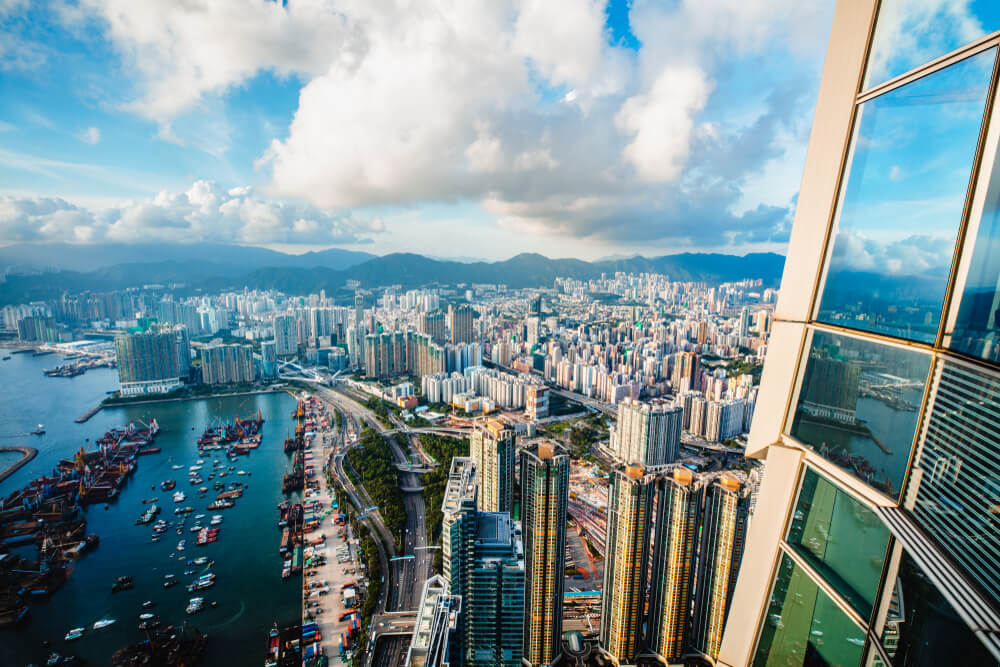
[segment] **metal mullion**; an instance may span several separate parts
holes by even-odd
[[[887,81],[862,91],[856,98],[856,102],[859,104],[901,87],[918,79],[941,70],[955,63],[982,52],[1000,43],[1000,31],[995,31],[963,46],[949,53],[927,62],[909,71],[899,75]],[[867,72],[867,62],[861,80]]]

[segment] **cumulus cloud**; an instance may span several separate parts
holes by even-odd
[[[588,238],[619,240],[656,240],[705,245],[785,239],[798,177],[784,189],[749,183],[789,156],[801,160],[807,138],[807,117],[829,24],[830,4],[788,0],[681,0],[671,3],[635,0],[630,9],[631,28],[642,47],[635,51],[611,42],[605,27],[605,0],[427,0],[419,3],[384,0],[221,0],[214,2],[82,0],[140,81],[133,108],[169,129],[171,120],[265,71],[298,75],[304,83],[291,125],[255,163],[269,178],[267,195],[307,201],[324,210],[476,200],[504,226]],[[248,205],[240,208],[241,233],[260,236],[274,214]],[[774,82],[776,94],[748,93],[738,69],[743,66]],[[152,201],[128,211],[140,221],[171,206]],[[282,233],[304,234],[316,216],[303,216],[301,224],[291,221]]]
[[[196,181],[185,193],[162,192],[152,198],[127,202],[96,212],[81,208],[58,198],[18,198],[0,195],[0,241],[29,241],[36,240],[82,242],[113,241],[120,242],[209,242],[255,244],[278,243],[299,244],[362,243],[371,241],[372,235],[384,232],[384,224],[378,219],[364,220],[323,210],[310,205],[276,201],[255,196],[250,188],[236,188],[226,191],[212,181]]]
[[[842,229],[838,232],[831,262],[833,268],[839,270],[870,272],[894,276],[915,276],[941,274],[947,271],[951,264],[955,239],[932,236],[927,234],[899,235],[895,238],[876,238],[853,229]]]
[[[112,41],[128,64],[143,75],[141,96],[132,102],[132,108],[151,118],[164,121],[193,106],[207,93],[218,93],[247,80],[261,70],[269,70],[284,75],[294,74],[315,75],[325,71],[332,61],[349,60],[364,49],[363,42],[354,34],[333,0],[291,0],[287,2],[268,0],[221,0],[186,2],[171,0],[81,0],[81,4],[102,20]]]

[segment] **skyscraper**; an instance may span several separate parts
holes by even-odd
[[[645,474],[641,466],[628,466],[616,469],[610,476],[607,528],[605,570],[602,595],[602,617],[600,635],[601,647],[619,663],[632,663],[641,647],[649,552],[649,536],[655,489],[655,476]]]
[[[474,340],[474,312],[471,306],[463,304],[457,307],[453,305],[449,305],[448,310],[448,325],[450,338],[449,341],[453,344],[471,342]]]
[[[484,512],[477,509],[478,490],[476,465],[471,458],[454,457],[452,463],[442,505],[443,518],[442,533],[443,571],[450,587],[450,594],[461,598],[462,610],[458,617],[450,651],[452,663],[475,667],[519,667],[522,657],[523,614],[525,597],[525,563],[520,531],[507,512]]]
[[[657,466],[672,463],[678,457],[683,420],[683,412],[681,406],[659,398],[649,402],[642,402],[625,399],[618,406],[618,415],[616,427],[612,435],[612,447],[618,460],[624,463],[646,466]]]
[[[749,508],[749,490],[734,476],[724,474],[706,487],[698,562],[692,643],[696,649],[714,658],[718,657],[725,623],[728,616],[738,573],[743,554]]]
[[[481,511],[500,512],[512,512],[513,506],[514,466],[516,442],[515,431],[509,424],[497,419],[477,420],[470,438],[470,456],[475,462],[479,487],[479,506]]]
[[[418,315],[417,326],[418,333],[429,335],[435,343],[442,344],[446,342],[445,329],[445,314],[439,310],[431,312],[422,312]]]
[[[359,291],[355,293],[354,300],[354,310],[355,314],[354,325],[362,338],[364,336],[366,331],[364,319],[365,303],[365,295]]]
[[[779,295],[774,311],[763,377],[745,455],[766,460],[766,471],[757,500],[718,658],[725,665],[996,665],[1000,659],[1000,532],[998,528],[1000,433],[995,413],[1000,402],[998,258],[1000,177],[996,112],[998,25],[995,3],[948,3],[930,10],[900,1],[838,0]],[[917,241],[938,251],[926,263],[895,252]],[[932,201],[940,204],[930,216],[910,215]]]
[[[116,335],[114,343],[121,393],[126,396],[147,393],[164,393],[177,388],[188,377],[190,369],[190,350],[186,328],[179,326],[173,329],[164,329]]]
[[[653,571],[651,576],[648,633],[648,648],[669,662],[678,661],[688,650],[690,635],[693,581],[697,562],[697,546],[704,487],[690,470],[680,467],[658,482],[654,545]]]
[[[273,322],[274,333],[276,348],[276,352],[279,357],[295,355],[298,350],[297,325],[295,316],[290,314],[275,316]]]
[[[534,667],[550,665],[558,655],[562,630],[563,585],[565,576],[566,526],[569,485],[569,455],[563,447],[549,442],[541,442],[521,450],[521,515],[525,560],[524,661]]]

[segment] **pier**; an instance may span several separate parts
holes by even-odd
[[[0,452],[19,452],[23,454],[22,458],[17,461],[0,473],[0,483],[1,483],[37,456],[38,450],[35,448],[27,446],[12,446],[8,447],[0,447]]]
[[[91,409],[83,415],[75,419],[75,422],[81,424],[86,422],[95,415],[103,409],[103,404],[99,404]]]

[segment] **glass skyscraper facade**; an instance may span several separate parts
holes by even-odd
[[[1000,197],[1000,107],[997,103],[1000,3],[976,1],[840,0],[837,4],[775,320],[746,454],[768,461],[717,662],[729,666],[868,665],[996,665],[1000,659]]]

